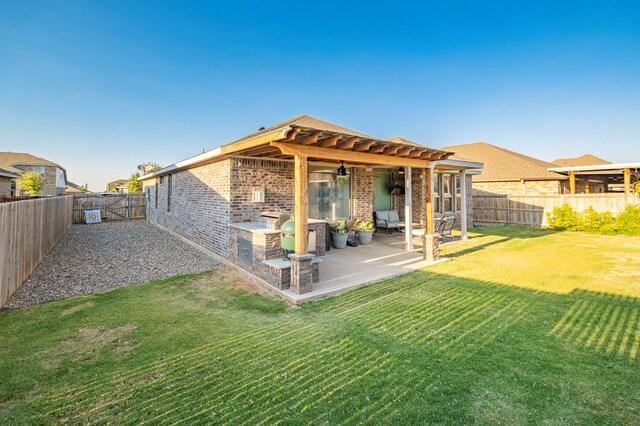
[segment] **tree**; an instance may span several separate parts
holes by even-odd
[[[88,183],[83,184],[85,185],[79,185],[78,188],[82,193],[85,193],[89,191],[88,187]]]
[[[139,193],[143,192],[142,183],[139,179],[140,175],[139,173],[133,173],[129,181],[128,186],[128,192],[131,193]]]
[[[24,191],[30,195],[35,196],[39,195],[44,188],[45,184],[45,179],[43,175],[36,172],[30,171],[22,174],[19,180],[19,187]]]

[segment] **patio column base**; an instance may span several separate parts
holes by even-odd
[[[313,270],[314,266],[312,263],[313,255],[307,254],[300,255],[290,254],[289,257],[291,262],[290,277],[290,290],[297,294],[304,294],[312,291],[312,285],[314,281],[314,272]]]
[[[439,240],[435,235],[431,234],[425,234],[423,237],[423,258],[430,262],[436,262],[439,258]]]

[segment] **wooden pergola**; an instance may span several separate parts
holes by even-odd
[[[628,195],[633,191],[632,184],[639,181],[640,175],[640,163],[620,163],[616,164],[604,164],[581,166],[574,166],[550,168],[549,171],[568,175],[570,184],[570,194],[576,194],[576,179],[579,177],[586,181],[585,188],[585,193],[589,193],[589,180],[593,180],[601,183],[606,187],[612,183],[619,181],[622,185],[624,193]]]
[[[283,159],[294,159],[295,207],[294,218],[296,226],[295,249],[297,255],[307,254],[308,200],[308,163],[311,161],[339,163],[344,162],[350,165],[405,167],[405,176],[410,176],[412,168],[422,169],[425,192],[424,200],[426,221],[425,240],[433,242],[433,238],[429,239],[434,233],[434,217],[432,199],[432,177],[434,161],[447,159],[452,153],[422,146],[390,141],[320,129],[290,125],[283,129],[279,129],[221,148],[230,150],[226,154],[240,155],[249,157]],[[423,255],[426,260],[433,256],[433,247],[424,247]],[[410,214],[405,216],[407,231],[410,235],[411,219]],[[411,198],[411,190],[407,187],[406,196]]]

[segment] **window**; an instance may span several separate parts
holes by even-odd
[[[171,173],[168,177],[167,197],[167,212],[170,212],[171,210],[171,206],[172,186],[172,176]]]
[[[440,213],[442,210],[440,192],[441,194],[442,179],[442,175],[438,173],[434,173],[432,180],[433,180],[432,187],[434,209],[435,213]]]
[[[442,212],[454,212],[454,189],[453,187],[454,183],[453,181],[454,175],[448,174],[442,174]]]
[[[455,206],[455,211],[460,211],[462,208],[461,200],[462,182],[462,176],[460,175],[455,175],[455,197],[456,201]]]
[[[338,177],[335,168],[328,169],[320,168],[313,168],[309,174],[309,218],[331,220],[346,219],[350,218],[350,203],[351,185],[350,170],[348,169],[348,175],[344,177]]]
[[[32,166],[32,171],[40,174],[43,175],[45,174],[45,167],[43,166]]]

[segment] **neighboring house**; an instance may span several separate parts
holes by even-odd
[[[12,197],[12,182],[20,177],[17,173],[13,173],[7,170],[0,168],[0,198],[7,197]]]
[[[583,166],[602,165],[607,164],[611,164],[611,162],[598,157],[591,154],[585,154],[578,157],[573,158],[557,159],[551,162],[558,167]]]
[[[484,164],[482,174],[473,176],[473,193],[486,193],[516,195],[533,195],[566,194],[571,192],[569,176],[549,170],[557,165],[483,142],[465,144],[446,147],[442,149],[455,152],[453,159],[461,159],[470,158]],[[603,183],[591,182],[586,178],[577,178],[575,192],[580,193],[588,191],[587,187],[592,192],[605,192]]]
[[[425,221],[425,199],[435,204],[435,210],[457,214],[465,232],[472,217],[470,197],[466,197],[471,181],[469,174],[483,167],[480,163],[447,159],[452,153],[430,148],[402,139],[382,140],[304,115],[256,132],[229,144],[176,163],[141,177],[147,198],[148,220],[165,227],[224,257],[281,289],[296,286],[302,272],[283,272],[279,232],[264,227],[274,219],[296,215],[296,226],[316,236],[311,243],[302,238],[296,241],[297,256],[309,252],[322,256],[328,243],[327,223],[339,219],[371,219],[375,210],[397,210],[401,219],[409,223]],[[432,176],[434,195],[426,193],[425,176]],[[317,281],[315,268],[312,280]],[[405,177],[404,170],[412,172]]]
[[[67,186],[66,171],[61,165],[45,159],[37,157],[27,153],[4,152],[0,152],[0,167],[10,172],[20,175],[25,172],[31,171],[39,173],[43,175],[45,179],[45,185],[40,196],[54,196],[63,195]],[[16,178],[13,195],[28,195],[19,187],[19,180]]]
[[[124,193],[128,193],[128,189],[129,179],[119,179],[108,183],[106,187],[106,191],[109,192]]]
[[[74,194],[91,193],[91,191],[85,189],[81,186],[74,183],[70,181],[67,181],[67,185],[65,190],[65,194]]]

